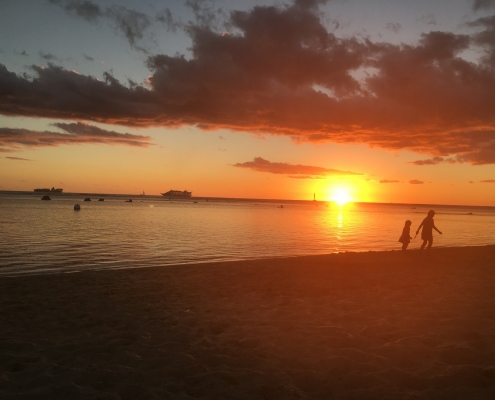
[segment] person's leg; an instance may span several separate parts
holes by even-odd
[[[407,243],[403,243],[402,247],[402,251],[406,251],[407,247],[408,247],[408,243],[406,242]]]
[[[431,237],[428,241],[427,251],[429,251],[432,245],[433,241],[433,240]]]
[[[427,242],[427,240],[423,240],[423,242],[421,246],[420,250],[423,250]]]

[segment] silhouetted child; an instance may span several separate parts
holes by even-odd
[[[423,243],[421,246],[422,251],[428,242],[427,251],[429,251],[432,245],[433,241],[433,237],[432,230],[435,229],[438,233],[442,234],[442,232],[437,229],[434,223],[433,216],[434,218],[435,212],[432,210],[430,210],[427,216],[418,228],[416,232],[417,235],[419,231],[422,227],[421,239],[422,237]]]
[[[402,243],[402,251],[406,251],[407,248],[412,238],[410,235],[411,220],[407,220],[403,229],[402,234],[398,241]]]

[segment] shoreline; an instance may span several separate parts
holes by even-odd
[[[26,272],[9,275],[8,273],[3,273],[0,268],[0,279],[7,278],[17,278],[35,276],[44,276],[64,274],[76,274],[89,272],[129,270],[142,269],[178,268],[182,267],[207,266],[221,266],[225,264],[230,264],[258,262],[264,262],[273,261],[282,262],[285,260],[300,259],[315,257],[329,257],[338,255],[371,254],[391,253],[402,254],[401,249],[394,249],[390,250],[374,250],[352,251],[344,251],[332,253],[299,255],[289,256],[278,256],[258,258],[238,259],[215,261],[197,261],[181,263],[145,266],[96,268],[77,270],[62,270],[43,272]],[[474,246],[470,245],[464,246],[433,246],[431,250],[434,253],[448,249],[474,249],[492,247],[495,249],[495,244],[485,244]],[[409,248],[406,252],[405,257],[409,256],[420,255],[420,249],[419,248]],[[427,256],[426,250],[424,255]]]
[[[0,278],[0,315],[3,321],[0,336],[0,398],[179,399],[397,399],[493,398],[495,394],[495,245],[431,249],[429,256],[413,250],[403,255],[400,251],[349,253],[168,266],[164,268],[135,268],[24,276],[20,279]]]

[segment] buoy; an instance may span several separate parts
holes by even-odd
[[[79,204],[75,204],[74,206],[74,210],[77,211],[81,210],[80,209],[80,205]]]
[[[51,198],[47,195],[46,195],[42,197],[41,200],[51,200]]]

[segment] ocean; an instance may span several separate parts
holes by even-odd
[[[444,235],[434,233],[434,247],[481,245],[495,244],[495,207],[359,203],[349,203],[342,206],[332,203],[307,201],[255,200],[200,198],[169,200],[159,196],[140,196],[61,194],[51,195],[52,201],[41,201],[42,194],[22,192],[0,192],[0,275],[14,275],[71,272],[94,269],[138,268],[183,264],[320,254],[351,251],[357,252],[387,250],[400,250],[399,236],[407,219],[412,221],[411,233],[413,237],[417,228],[430,209],[436,210],[435,223]],[[418,249],[422,242],[419,236],[409,244],[409,249]],[[74,212],[73,205],[80,204],[82,210]],[[82,201],[87,196],[93,199],[89,202]]]

